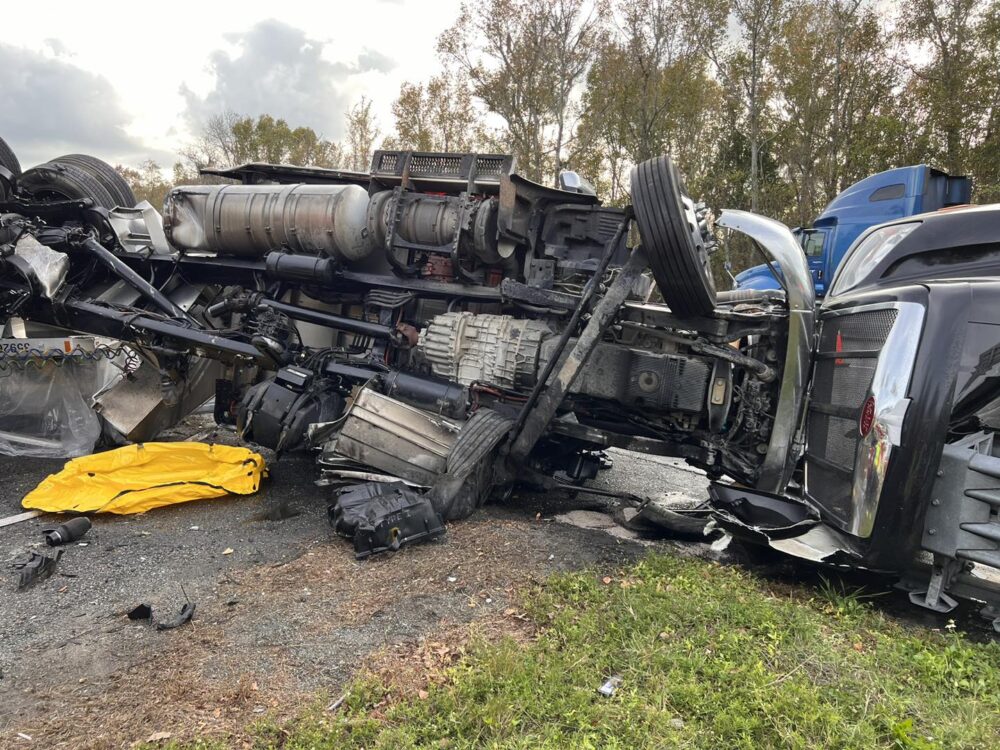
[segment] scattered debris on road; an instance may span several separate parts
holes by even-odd
[[[50,546],[57,546],[80,540],[92,527],[90,519],[85,516],[80,516],[57,526],[43,529],[43,533],[46,543]],[[82,543],[84,547],[86,543]]]
[[[127,613],[127,618],[132,621],[151,620],[152,616],[152,610],[151,606],[145,603],[140,603]]]
[[[195,612],[196,604],[191,602],[187,602],[182,607],[178,615],[172,619],[156,622],[155,626],[157,630],[164,630],[173,629],[191,621]]]
[[[58,549],[52,557],[33,551],[29,551],[21,554],[14,558],[11,565],[18,574],[18,590],[23,590],[50,577],[55,570],[58,562],[64,551]]]
[[[183,606],[176,617],[164,620],[156,620],[151,606],[146,603],[141,603],[126,613],[128,619],[135,622],[146,621],[160,631],[174,629],[192,620],[196,607],[195,603],[188,601]]]

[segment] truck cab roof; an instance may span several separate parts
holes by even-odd
[[[905,205],[900,203],[900,199],[922,199],[919,204],[923,207],[939,207],[968,203],[970,196],[970,185],[967,177],[953,176],[925,164],[919,164],[888,170],[872,175],[853,184],[836,196],[816,219],[812,226],[828,224],[834,221],[856,223],[860,220],[873,217],[882,219],[878,224],[894,218],[886,215],[887,201],[897,202],[888,210],[904,216]]]

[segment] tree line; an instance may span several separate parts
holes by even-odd
[[[252,117],[225,112],[209,122],[175,168],[175,181],[194,179],[199,166],[261,161],[297,163],[365,170],[375,147],[512,153],[523,176],[551,184],[568,167],[591,179],[607,202],[626,203],[632,164],[663,153],[670,154],[685,174],[690,192],[714,207],[746,208],[805,226],[838,192],[864,176],[896,166],[925,162],[950,172],[973,176],[976,202],[1000,201],[1000,0],[654,0],[484,0],[466,6],[436,41],[441,70],[428,80],[405,82],[392,106],[393,127],[383,134],[373,115],[371,100],[363,99],[346,114],[346,137],[341,144],[325,140],[309,128],[295,127],[266,115]],[[144,180],[128,175],[141,189]]]

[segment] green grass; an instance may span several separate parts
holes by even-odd
[[[972,644],[959,634],[903,627],[867,604],[862,596],[830,585],[787,593],[745,571],[696,560],[654,556],[616,575],[609,585],[594,573],[557,576],[527,596],[524,606],[544,631],[535,643],[474,643],[443,684],[429,688],[429,696],[386,700],[386,688],[372,679],[357,681],[336,715],[310,710],[290,726],[258,725],[252,732],[256,748],[580,748],[1000,748],[1000,643]],[[597,687],[611,674],[622,675],[622,685],[611,699],[598,696]],[[206,742],[189,747],[223,747]]]

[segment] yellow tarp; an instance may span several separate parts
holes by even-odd
[[[259,488],[265,468],[264,457],[245,448],[192,442],[137,444],[70,460],[60,472],[49,476],[22,500],[22,507],[50,512],[107,512],[121,514],[141,513],[160,506],[233,494],[251,494]]]

